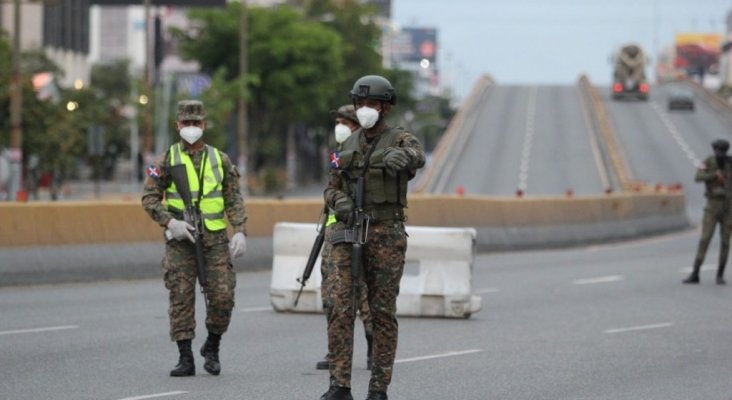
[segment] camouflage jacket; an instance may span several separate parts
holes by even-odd
[[[165,192],[172,182],[169,172],[170,165],[167,151],[158,157],[153,165],[147,168],[147,173],[141,202],[144,209],[156,223],[164,228],[173,217],[166,209],[163,203]],[[239,183],[240,174],[227,155],[220,151],[224,173],[222,187],[226,216],[235,233],[240,232],[246,234],[246,224],[247,217]],[[189,154],[192,158],[195,167],[199,169],[202,157],[205,153],[204,148],[200,150]]]
[[[410,178],[415,175],[416,170],[424,166],[425,162],[425,154],[422,146],[418,139],[412,134],[406,131],[402,131],[395,139],[391,147],[399,147],[405,150],[409,158],[408,166]],[[329,175],[329,181],[324,193],[324,199],[327,205],[332,209],[334,208],[335,199],[345,192],[341,191],[344,186],[343,178],[337,169],[331,169]],[[363,154],[368,154],[369,150],[376,142],[376,137],[369,141],[365,139],[362,134],[360,142]],[[385,125],[380,132],[385,132],[392,128]],[[354,135],[358,133],[360,131],[355,131]]]

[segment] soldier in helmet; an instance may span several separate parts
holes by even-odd
[[[206,283],[206,325],[208,336],[200,351],[205,360],[204,369],[212,375],[219,375],[221,368],[219,357],[220,338],[228,328],[234,305],[234,293],[236,278],[230,259],[241,256],[246,251],[245,224],[247,219],[239,184],[239,173],[226,154],[204,142],[202,136],[206,126],[204,106],[200,101],[185,100],[178,103],[177,121],[176,126],[182,140],[174,144],[148,168],[141,204],[153,220],[166,230],[166,251],[162,264],[165,285],[169,292],[170,338],[176,342],[179,350],[179,362],[170,372],[171,376],[195,376],[195,367],[191,345],[195,332],[195,290],[197,274],[193,231],[194,227],[183,220],[184,203],[172,182],[169,170],[173,166],[184,164],[187,172],[189,186],[195,205],[200,209],[203,220],[203,243]],[[224,216],[226,215],[234,233],[229,241]]]
[[[732,231],[732,213],[730,213],[730,207],[732,184],[732,161],[727,154],[729,147],[729,142],[720,138],[712,143],[714,155],[708,157],[700,166],[695,177],[695,181],[705,183],[706,188],[705,195],[707,199],[702,224],[702,232],[693,266],[693,271],[682,283],[693,284],[699,283],[699,272],[704,260],[707,249],[717,224],[720,226],[720,251],[717,270],[716,283],[722,285],[726,283],[723,276],[729,252],[730,238]]]
[[[360,127],[353,104],[348,104],[331,111],[336,123],[334,132],[337,146],[337,152],[333,153],[333,157],[337,157],[338,151],[340,151],[343,143],[353,132],[360,128]],[[331,310],[331,291],[328,266],[334,264],[327,261],[331,254],[331,247],[330,243],[326,241],[323,246],[321,256],[322,260],[321,267],[321,274],[322,278],[321,291],[323,306],[327,319]],[[372,360],[372,348],[373,344],[372,327],[366,290],[362,290],[360,293],[361,298],[358,312],[364,326],[364,330],[367,343],[367,369],[371,370]],[[329,357],[327,353],[324,359],[316,363],[316,368],[320,370],[327,370],[330,368]],[[326,222],[326,232],[331,229],[336,222],[336,217],[331,209]]]
[[[391,380],[396,351],[398,327],[396,317],[396,300],[403,271],[407,244],[404,209],[407,205],[407,183],[425,163],[425,155],[422,146],[415,136],[402,129],[389,126],[385,121],[396,102],[396,93],[390,82],[382,76],[368,75],[357,79],[351,91],[351,97],[361,127],[343,142],[338,162],[332,166],[328,185],[324,192],[324,198],[329,207],[334,210],[337,221],[326,234],[326,238],[332,245],[330,257],[326,259],[331,291],[332,310],[328,316],[328,339],[330,359],[330,387],[320,400],[351,400],[351,377],[354,323],[356,311],[354,305],[354,283],[356,291],[366,290],[373,326],[373,359],[367,400],[387,400],[387,390]],[[363,210],[369,218],[366,238],[362,246],[361,275],[367,287],[363,288],[351,278],[352,250],[355,246],[352,234],[355,205],[356,184],[359,180],[364,182]]]

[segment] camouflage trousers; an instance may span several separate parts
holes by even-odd
[[[369,228],[367,241],[363,246],[363,274],[373,328],[373,359],[369,391],[386,391],[391,381],[398,339],[398,325],[396,317],[396,300],[403,271],[407,246],[406,233],[401,222],[389,224],[373,223]],[[332,245],[331,254],[327,259],[328,283],[332,308],[328,316],[328,339],[330,359],[330,382],[332,386],[350,387],[352,366],[355,311],[353,305],[353,288],[350,268],[352,245],[347,243]]]
[[[703,219],[701,237],[699,242],[696,256],[694,262],[694,267],[697,268],[703,264],[707,249],[713,236],[717,224],[720,224],[720,242],[719,265],[723,266],[727,263],[730,245],[730,239],[732,232],[732,210],[725,212],[725,201],[722,199],[709,199],[705,207]]]
[[[165,286],[169,291],[169,308],[170,334],[171,340],[175,341],[194,338],[196,325],[195,314],[195,307],[197,272],[195,258],[195,248],[191,242],[171,240],[166,243],[166,253],[162,263]],[[218,334],[223,334],[228,328],[233,310],[236,278],[231,262],[226,231],[220,233],[207,233],[204,242],[204,257],[206,265],[206,326],[208,331]]]
[[[321,256],[322,260],[321,267],[321,297],[326,320],[330,320],[330,315],[332,311],[332,300],[333,286],[328,278],[331,273],[328,268],[334,264],[328,261],[332,253],[332,245],[326,240],[323,245]],[[365,335],[372,336],[373,330],[373,326],[369,309],[368,300],[368,295],[366,290],[359,291],[360,297],[358,313],[363,323]],[[366,287],[365,281],[362,278],[361,283],[362,288]]]

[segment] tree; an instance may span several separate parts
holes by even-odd
[[[284,148],[288,132],[292,133],[298,126],[316,123],[331,108],[335,82],[340,80],[343,74],[342,40],[336,32],[319,22],[307,18],[301,13],[289,7],[265,8],[252,8],[249,13],[248,75],[245,79],[246,85],[234,80],[238,69],[238,18],[240,14],[240,3],[229,3],[226,10],[193,10],[189,16],[200,28],[189,32],[178,30],[171,32],[180,42],[181,53],[185,59],[197,60],[203,70],[216,76],[212,89],[222,96],[211,99],[214,103],[206,106],[217,108],[217,98],[232,103],[239,95],[247,98],[250,119],[249,140],[250,156],[256,169],[281,166],[285,159]],[[233,92],[223,89],[226,81],[239,89]]]

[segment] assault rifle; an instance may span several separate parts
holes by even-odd
[[[363,176],[357,178],[354,190],[354,211],[351,220],[351,228],[346,232],[350,231],[350,242],[352,243],[351,266],[351,274],[353,290],[353,308],[355,314],[359,298],[359,293],[362,269],[363,253],[362,245],[366,243],[367,236],[370,218],[363,208],[364,198],[364,187],[365,181]]]
[[[205,272],[205,261],[203,247],[203,219],[200,212],[199,203],[193,204],[192,197],[187,177],[186,165],[180,164],[175,166],[170,167],[170,175],[183,201],[184,205],[183,215],[185,222],[189,224],[195,228],[194,234],[195,244],[194,242],[198,280],[201,287],[201,292],[205,294],[206,281]]]
[[[326,226],[329,212],[327,205],[325,205],[320,217],[318,235],[317,235],[310,252],[302,277],[297,279],[297,282],[301,285],[294,302],[294,307],[297,307],[299,299],[306,284],[312,273],[316,261],[324,243]]]

